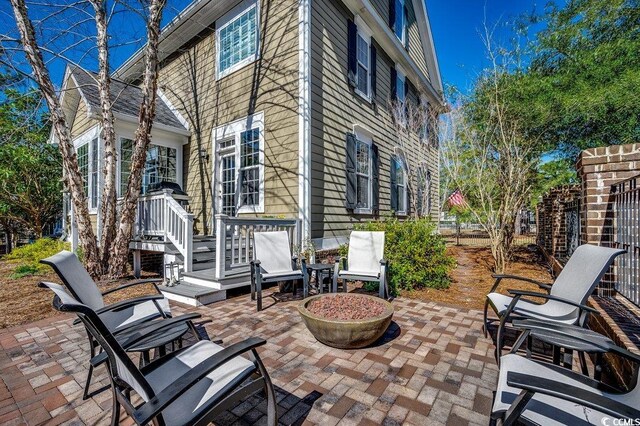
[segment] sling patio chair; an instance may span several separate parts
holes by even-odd
[[[567,324],[585,326],[589,313],[597,313],[594,309],[586,305],[587,300],[604,275],[609,269],[616,257],[627,252],[624,250],[585,244],[578,247],[572,255],[552,285],[545,284],[531,279],[510,275],[493,275],[496,280],[486,299],[484,309],[484,332],[487,337],[489,324],[488,311],[489,305],[497,315],[500,321],[496,338],[496,358],[499,363],[502,350],[505,325],[515,318],[531,318]],[[535,284],[549,293],[515,290],[508,290],[510,296],[495,292],[501,282],[509,279],[517,280]],[[537,303],[523,299],[523,297],[533,297],[545,299],[545,303]]]
[[[306,263],[304,258],[300,258],[301,270],[297,266],[298,257],[291,254],[291,248],[287,231],[254,232],[254,259],[251,263],[251,300],[257,300],[257,310],[262,311],[262,284],[285,281],[303,281],[303,295],[305,299],[308,295],[309,290],[308,279],[308,275],[306,269]],[[293,292],[295,295],[295,286],[293,286]]]
[[[379,282],[379,297],[384,298],[388,295],[387,280],[387,275],[388,263],[384,258],[385,232],[352,231],[350,235],[349,242],[348,254],[347,258],[342,257],[335,263],[333,279],[333,291],[337,293],[338,285],[338,279],[341,279],[343,283],[343,290],[347,292],[347,281],[352,280],[359,280],[367,282]]]
[[[277,425],[277,419],[275,393],[268,374],[255,348],[267,343],[262,339],[250,338],[225,348],[207,340],[200,341],[191,346],[177,350],[140,368],[135,365],[125,352],[127,341],[123,342],[116,338],[94,310],[78,301],[61,287],[54,284],[51,288],[55,293],[53,305],[58,311],[75,313],[88,331],[106,353],[112,392],[112,425],[119,425],[121,405],[137,425],[145,425],[151,422],[158,425],[201,425],[208,424],[223,411],[232,408],[239,402],[257,392],[264,390],[267,396],[267,425]],[[243,357],[246,352],[251,359]]]
[[[98,287],[74,253],[67,251],[62,251],[50,257],[42,260],[41,263],[51,266],[70,293],[83,304],[96,311],[107,328],[115,334],[124,333],[138,326],[157,319],[167,318],[171,316],[168,300],[164,297],[156,285],[154,286],[158,294],[125,300],[109,305],[105,305],[104,296],[125,289],[144,284],[153,283],[161,280],[141,280],[125,284],[110,290],[101,293]],[[94,363],[90,363],[83,398],[88,398]],[[88,333],[92,360],[96,357],[98,345]],[[193,324],[189,323],[192,332],[196,333]]]
[[[636,424],[632,421],[640,418],[640,387],[637,367],[631,381],[631,391],[624,392],[566,368],[525,358],[513,353],[502,356],[497,388],[491,415],[491,423],[495,425],[499,419],[503,425],[522,424],[561,425],[608,425],[607,418],[631,420],[632,422],[618,424]],[[605,347],[597,348],[636,364],[640,364],[640,356],[630,352],[613,344],[609,344]],[[559,338],[575,338],[574,333],[563,334],[562,327],[558,327]],[[598,345],[606,339],[594,341],[583,341],[585,345]],[[566,329],[571,327],[562,326]]]

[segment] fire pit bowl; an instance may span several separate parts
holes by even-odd
[[[391,303],[377,297],[363,294],[338,294],[322,294],[305,299],[298,307],[300,313],[308,329],[318,341],[332,347],[344,349],[353,349],[366,347],[380,338],[386,331],[391,321],[394,309]],[[371,316],[363,315],[364,310],[370,312]],[[356,319],[347,319],[352,313]]]

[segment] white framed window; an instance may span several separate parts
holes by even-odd
[[[215,187],[217,208],[219,212],[230,215],[237,213],[264,213],[264,114],[261,112],[219,127],[214,130],[215,152],[216,160],[214,164]]]
[[[401,215],[406,215],[407,213],[408,198],[407,195],[407,180],[406,169],[401,159],[395,156],[393,163],[395,170],[396,187],[395,188],[397,196],[397,209],[396,214]]]
[[[405,74],[403,70],[400,66],[396,65],[396,94],[398,101],[404,104],[406,100],[406,95],[405,86],[406,78]]]
[[[178,174],[178,148],[154,144],[150,144],[147,150],[147,154],[142,177],[141,194],[146,194],[157,184],[164,181],[168,182],[179,183]],[[119,139],[119,174],[118,196],[123,197],[127,189],[128,181],[131,170],[131,163],[133,151],[133,139],[121,136]]]
[[[100,183],[100,160],[99,127],[94,127],[83,134],[74,141],[74,147],[76,152],[79,169],[83,182],[84,192],[87,198],[89,211],[92,214],[97,213],[99,197]]]
[[[405,11],[405,0],[394,0],[395,16],[395,21],[394,25],[395,29],[395,33],[398,38],[404,46],[406,44],[407,30],[406,32],[407,21],[407,17]]]
[[[357,27],[356,46],[357,69],[356,70],[356,86],[355,91],[369,102],[371,98],[371,32],[362,19],[357,15],[355,22]]]
[[[259,7],[257,2],[245,0],[221,18],[216,21],[216,79],[221,78],[239,69],[256,60],[258,56],[259,36]]]
[[[372,213],[373,184],[372,167],[372,137],[367,133],[356,128],[355,132],[356,138],[356,206],[353,213],[360,214],[368,214]]]

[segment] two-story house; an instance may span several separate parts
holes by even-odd
[[[223,297],[225,288],[248,284],[247,262],[251,255],[251,231],[278,226],[292,229],[292,240],[299,245],[311,239],[317,248],[331,248],[343,241],[354,224],[391,213],[404,217],[411,214],[405,166],[397,157],[398,136],[390,105],[394,99],[439,109],[444,106],[441,81],[424,0],[196,0],[161,31],[158,110],[144,174],[137,233],[131,246],[136,269],[140,266],[141,253],[162,253],[166,264],[183,264],[181,292],[187,298],[197,294],[201,303]],[[68,68],[64,82],[63,103],[69,117],[91,209],[97,217],[101,182],[98,93],[92,74],[77,68]],[[119,186],[126,185],[133,134],[137,121],[143,65],[142,52],[137,52],[115,71],[112,91],[115,101]],[[412,167],[421,171],[423,178],[415,186],[429,199],[417,208],[436,219],[438,212],[438,144],[426,143],[431,136],[427,131],[412,133],[407,152]],[[176,182],[188,196],[188,208],[182,195],[153,192],[159,182]]]

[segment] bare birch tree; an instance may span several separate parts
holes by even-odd
[[[469,97],[459,97],[442,122],[441,137],[442,168],[452,186],[461,190],[475,219],[480,223],[489,237],[496,273],[502,273],[511,259],[516,217],[518,213],[528,201],[531,194],[536,168],[542,152],[541,145],[530,134],[525,135],[518,117],[510,111],[508,102],[510,77],[514,70],[514,57],[506,49],[492,49],[491,35],[487,29],[485,41],[491,65],[477,80],[472,93]]]
[[[394,147],[394,155],[402,164],[406,174],[407,196],[411,212],[414,218],[431,214],[430,208],[431,204],[431,193],[429,186],[431,182],[430,172],[425,161],[438,150],[438,141],[437,132],[439,115],[441,111],[422,101],[417,104],[411,101],[402,101],[395,99],[390,99],[387,104],[392,115],[392,122],[397,138],[397,143]]]
[[[155,111],[158,71],[158,48],[161,18],[167,0],[142,0],[141,4],[146,14],[146,40],[144,60],[145,65],[141,90],[143,94],[139,115],[139,124],[136,130],[131,170],[120,212],[119,225],[116,224],[116,158],[113,107],[110,91],[107,0],[89,0],[94,12],[99,71],[96,81],[100,95],[101,115],[101,139],[104,145],[105,160],[103,173],[104,183],[102,198],[102,224],[104,232],[100,246],[92,227],[84,185],[71,135],[71,123],[68,122],[42,53],[57,54],[39,43],[33,23],[29,16],[25,0],[10,0],[20,38],[20,44],[31,70],[31,76],[38,86],[47,104],[51,117],[53,132],[58,142],[62,156],[65,184],[70,193],[80,241],[88,271],[94,276],[108,275],[116,278],[127,273],[128,247],[132,234],[147,148],[149,144]],[[79,7],[72,3],[71,8]],[[67,48],[79,45],[75,43]]]

